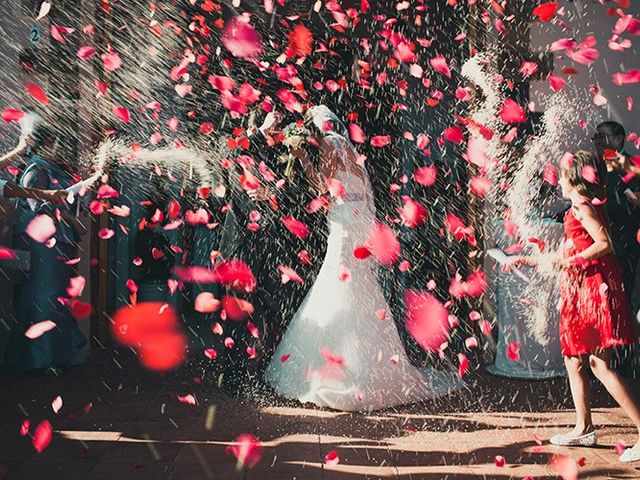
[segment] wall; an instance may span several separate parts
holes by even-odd
[[[554,74],[562,76],[568,82],[563,92],[575,101],[582,113],[581,118],[587,121],[587,130],[581,129],[577,117],[571,131],[571,142],[566,146],[567,150],[591,147],[591,138],[599,121],[613,119],[623,124],[628,132],[640,132],[638,113],[640,98],[640,88],[638,84],[618,86],[611,81],[613,73],[640,67],[638,56],[640,52],[640,39],[626,33],[622,36],[631,40],[632,47],[622,52],[613,51],[608,46],[617,17],[607,16],[607,9],[616,6],[615,2],[609,2],[603,5],[594,1],[564,1],[557,2],[567,12],[560,17],[569,27],[566,31],[556,22],[545,23],[535,22],[531,30],[531,47],[533,51],[545,51],[552,42],[562,38],[574,38],[580,43],[589,35],[593,35],[597,40],[597,47],[601,57],[588,66],[576,63],[570,59],[561,51],[555,53],[555,65]],[[537,110],[544,110],[546,104],[553,93],[547,81],[532,83],[530,99],[536,103]],[[608,100],[606,105],[599,107],[594,105],[589,89],[590,85],[598,85],[602,95]],[[637,18],[640,14],[640,2],[632,1],[626,12],[633,15]],[[579,75],[564,75],[561,71],[562,66],[571,66],[580,71]],[[626,150],[637,156],[638,151],[628,141]],[[633,97],[634,107],[630,112],[627,108],[627,97]]]

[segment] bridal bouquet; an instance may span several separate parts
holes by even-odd
[[[283,129],[282,133],[284,137],[282,143],[288,150],[288,152],[280,157],[281,163],[286,163],[286,165],[284,173],[285,177],[290,178],[293,173],[293,167],[297,158],[291,153],[291,150],[300,148],[307,143],[307,140],[311,133],[307,128],[297,123],[289,124]]]

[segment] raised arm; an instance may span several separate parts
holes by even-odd
[[[21,154],[25,152],[28,145],[26,137],[20,137],[18,145],[12,150],[1,157],[0,158],[0,171],[4,170],[8,166],[14,162],[15,160],[19,158]]]
[[[60,203],[64,201],[68,194],[63,190],[49,190],[34,188],[28,188],[4,181],[0,181],[0,198],[19,198],[32,199],[50,202],[51,203]]]
[[[254,158],[265,162],[265,164],[271,168],[274,166],[268,164],[268,157],[265,153],[270,146],[268,140],[271,137],[275,134],[282,117],[280,113],[276,111],[267,114],[263,123],[253,134],[249,135],[249,147],[247,150],[247,154]]]

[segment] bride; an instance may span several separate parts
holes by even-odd
[[[323,187],[328,179],[338,180],[347,190],[343,200],[334,203],[328,212],[329,232],[326,255],[315,282],[295,314],[265,372],[265,380],[279,394],[285,397],[345,411],[368,411],[425,400],[447,393],[464,385],[454,374],[429,368],[419,369],[411,365],[392,318],[377,319],[376,311],[390,311],[377,280],[375,260],[357,260],[352,253],[356,246],[365,244],[375,223],[375,212],[369,180],[365,168],[356,163],[357,151],[348,139],[345,125],[325,105],[309,108],[305,118],[315,132],[314,137],[318,142],[320,163],[317,170],[305,155],[300,155],[307,176]]]

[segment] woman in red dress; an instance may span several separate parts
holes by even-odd
[[[594,446],[597,439],[591,415],[589,367],[635,424],[640,437],[640,409],[631,389],[610,365],[613,347],[634,344],[637,340],[623,287],[621,271],[613,255],[606,212],[601,200],[605,198],[606,167],[589,152],[580,151],[562,163],[560,180],[563,196],[573,204],[564,217],[564,254],[556,263],[562,271],[560,291],[561,298],[560,341],[576,412],[576,427],[568,433],[552,437],[550,442],[557,445]],[[626,450],[619,459],[623,462],[640,461],[640,440],[631,448]],[[517,257],[511,265],[537,263],[536,257]]]

